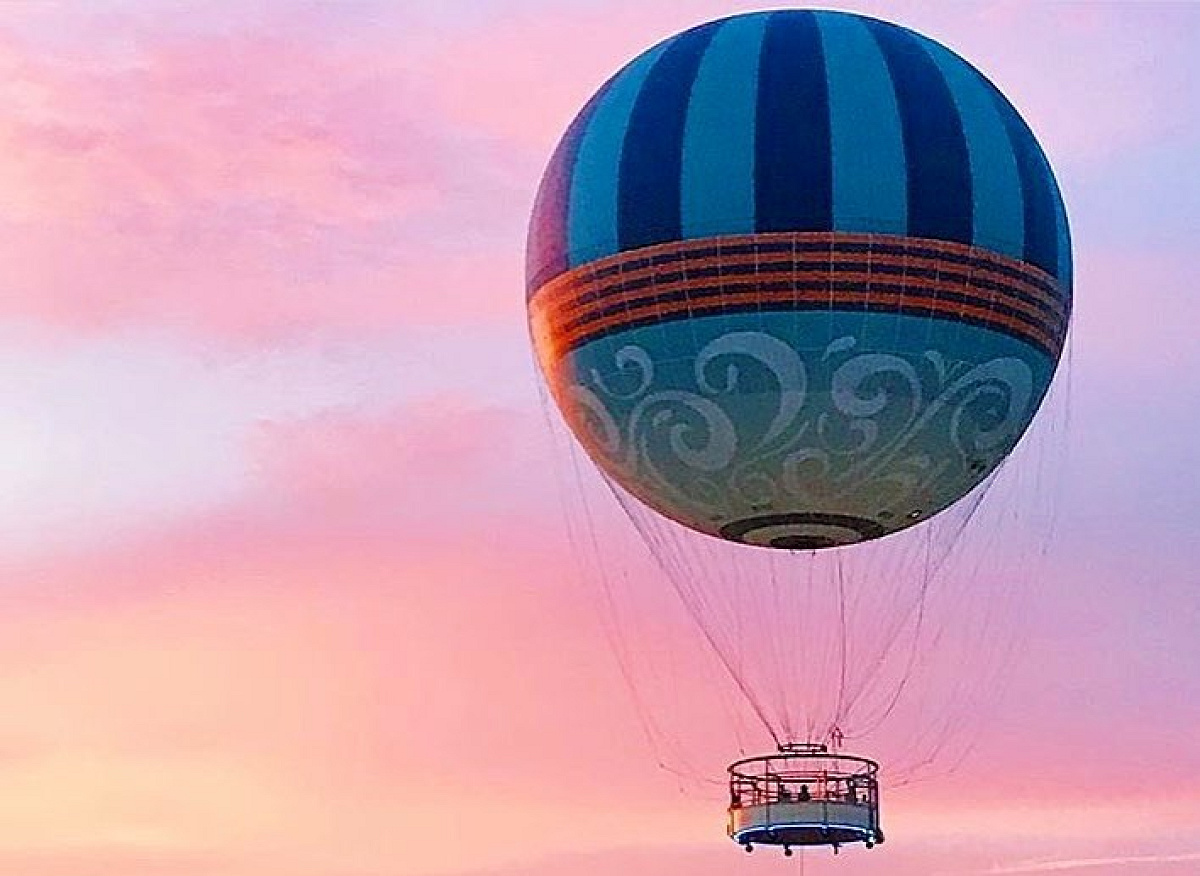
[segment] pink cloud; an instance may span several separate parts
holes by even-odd
[[[255,874],[502,872],[591,874],[622,860],[626,873],[659,873],[667,860],[694,861],[694,873],[746,865],[721,834],[721,793],[679,795],[674,777],[657,769],[639,733],[637,717],[562,543],[538,532],[495,543],[460,532],[452,551],[434,539],[407,539],[388,531],[243,518],[117,553],[45,564],[8,580],[0,658],[0,692],[10,706],[0,720],[7,788],[0,801],[0,866],[37,860],[45,873],[118,872],[126,856],[161,861],[161,872]],[[1077,768],[1103,760],[1074,748],[1070,730],[1027,746],[1017,717],[996,726],[986,749],[953,780],[887,793],[889,845],[873,853],[849,850],[856,870],[918,875],[957,865],[972,873],[1000,861],[1015,864],[1043,850],[1060,858],[1107,855],[1092,837],[1099,819],[1116,841],[1183,843],[1200,804],[1191,796],[1133,786],[1116,763],[1089,783]],[[730,754],[729,725],[696,658],[665,672],[679,702],[653,704],[670,741],[706,753],[713,774]],[[404,458],[382,431],[326,423],[304,437],[294,459],[332,461],[355,492],[369,493],[375,475],[354,454]],[[288,463],[277,471],[303,480],[287,498],[326,500],[330,518],[343,516],[340,487]],[[407,429],[413,450],[443,422],[496,424],[490,413],[450,410]],[[468,440],[454,456],[454,476],[471,478],[492,452]],[[470,802],[475,843],[461,843],[465,801]],[[986,852],[946,849],[953,841],[984,844]],[[694,643],[658,639],[644,644],[681,650]],[[1048,704],[1027,703],[1028,714],[1050,715]],[[558,822],[552,837],[530,828]],[[1123,801],[1110,799],[1114,781],[1124,789]],[[678,637],[667,623],[653,628]]]
[[[6,216],[46,220],[124,216],[169,226],[183,214],[209,204],[248,202],[271,205],[283,224],[350,221],[395,213],[407,201],[417,205],[440,161],[408,74],[375,58],[345,57],[313,45],[295,45],[260,32],[222,39],[197,36],[137,40],[133,51],[117,60],[96,52],[84,57],[43,54],[10,38],[3,47],[0,64],[10,74],[5,89],[18,109],[6,120],[7,176],[27,182],[9,202]],[[369,63],[371,71],[355,70],[355,61]]]
[[[428,401],[377,414],[337,410],[308,419],[263,424],[252,442],[258,475],[255,490],[260,508],[279,524],[364,529],[380,534],[388,532],[399,544],[431,539],[449,548],[464,539],[511,537],[528,544],[521,527],[545,515],[552,488],[538,469],[547,449],[547,437],[535,418],[526,412],[447,399]]]
[[[361,52],[313,41],[298,44],[257,31],[226,37],[138,35],[131,51],[115,57],[96,50],[68,55],[46,53],[10,38],[0,49],[10,113],[0,130],[0,180],[6,192],[2,257],[8,268],[2,314],[91,328],[130,322],[166,323],[233,337],[348,326],[375,328],[449,319],[492,319],[509,297],[493,294],[495,284],[519,290],[519,231],[497,246],[485,219],[513,199],[496,196],[507,189],[505,155],[448,129],[423,92],[421,78],[389,52]],[[513,249],[510,267],[496,253]]]
[[[40,589],[6,615],[0,682],[11,707],[0,724],[9,781],[1,800],[0,863],[70,844],[88,849],[91,865],[145,849],[155,860],[191,860],[218,849],[232,872],[301,872],[421,872],[535,856],[547,850],[602,846],[629,815],[628,794],[649,827],[660,777],[646,766],[636,736],[613,732],[611,721],[628,710],[594,625],[563,580],[561,556],[523,544],[463,546],[455,553],[373,534],[301,532],[267,540],[258,532],[254,551],[178,542],[123,557],[47,567],[16,584]],[[459,843],[463,800],[487,817],[472,827],[478,843]],[[550,838],[527,829],[530,820],[547,824],[566,811],[571,817]],[[649,839],[649,831],[626,826],[624,837]],[[687,822],[672,816],[675,831]]]
[[[695,873],[747,864],[721,835],[722,794],[658,770],[654,755],[695,754],[699,771],[716,778],[737,744],[727,702],[661,581],[622,553],[626,542],[599,533],[613,563],[637,577],[623,585],[635,611],[625,631],[663,750],[652,751],[594,612],[595,593],[581,589],[580,554],[562,539],[557,507],[548,493],[547,443],[539,423],[505,409],[443,399],[396,412],[328,414],[264,425],[257,439],[260,488],[245,503],[105,551],[48,559],[7,573],[0,655],[0,693],[9,705],[0,721],[8,790],[0,798],[0,864],[37,860],[45,873],[120,872],[121,861],[141,855],[163,863],[160,872],[254,874],[496,872],[557,872],[583,876],[619,862],[628,873],[659,873],[667,860],[694,860]],[[1125,843],[1156,837],[1178,849],[1197,812],[1193,767],[1169,754],[1186,750],[1186,739],[1152,747],[1165,761],[1109,760],[1110,738],[1080,744],[1100,720],[1131,746],[1143,741],[1136,715],[1119,721],[1108,715],[1122,688],[1097,682],[1071,698],[1046,675],[1068,682],[1088,667],[1087,642],[1056,634],[1051,619],[1064,616],[1053,601],[1040,606],[1052,645],[1016,683],[1020,704],[992,724],[976,757],[953,778],[888,793],[889,846],[853,857],[862,871],[926,875],[957,863],[982,870],[998,861],[1016,864],[1043,849],[1063,860],[1107,855],[1093,837],[1098,819]],[[994,842],[999,836],[1009,844],[985,855],[946,850],[942,842]],[[467,800],[476,843],[461,842]],[[613,852],[617,846],[645,847],[645,854]],[[530,828],[555,822],[553,836]]]

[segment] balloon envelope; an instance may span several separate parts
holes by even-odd
[[[733,541],[792,549],[815,549],[874,539],[922,521],[959,500],[998,466],[1026,430],[1052,379],[1065,337],[1071,306],[1071,253],[1065,209],[1049,163],[1017,111],[986,78],[952,51],[907,29],[847,12],[775,11],[734,16],[675,35],[643,53],[602,86],[571,124],[550,161],[536,200],[528,242],[527,294],[533,340],[546,381],[571,430],[604,473],[653,510],[698,531]]]

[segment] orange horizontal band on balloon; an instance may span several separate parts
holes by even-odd
[[[640,271],[640,277],[621,275],[600,280],[579,276],[574,283],[564,284],[535,297],[534,301],[556,312],[575,311],[582,307],[590,308],[660,294],[694,285],[778,281],[787,277],[808,281],[824,279],[878,283],[961,291],[983,300],[1002,295],[1005,301],[1039,318],[1065,318],[1065,306],[1056,300],[1052,306],[1043,299],[1036,299],[1027,288],[1010,281],[989,280],[988,286],[976,282],[974,276],[928,268],[936,277],[922,276],[911,270],[916,266],[902,258],[882,257],[855,260],[845,267],[837,262],[804,260],[789,263],[776,255],[769,263],[769,269],[743,273],[721,273],[719,269],[735,265],[715,258],[701,260],[718,273],[699,277],[694,275],[700,265],[690,262],[659,273],[672,279],[655,281],[655,275]],[[894,267],[900,271],[875,271],[875,267]],[[651,282],[639,282],[634,290],[627,287],[639,279]],[[864,263],[872,269],[861,270]]]
[[[784,269],[733,278],[716,277],[678,280],[660,285],[651,285],[626,292],[616,291],[594,300],[579,302],[578,295],[568,298],[569,289],[557,300],[535,300],[533,307],[542,309],[549,320],[568,328],[589,321],[619,306],[629,312],[658,302],[661,297],[687,293],[699,289],[727,289],[722,292],[709,292],[692,298],[692,302],[722,300],[727,296],[734,296],[740,301],[751,303],[767,291],[754,288],[763,285],[829,283],[828,287],[817,292],[831,302],[842,301],[856,304],[879,295],[900,294],[883,286],[901,286],[913,292],[913,306],[921,306],[927,299],[927,293],[943,293],[971,298],[971,302],[955,302],[992,307],[999,305],[1026,315],[1031,323],[1051,329],[1065,322],[1065,316],[1049,314],[1003,288],[978,289],[951,281],[860,272],[831,272],[827,269],[788,270]],[[834,288],[833,283],[862,285],[861,291],[847,291]],[[797,295],[815,290],[794,289],[790,290],[770,290],[773,295],[778,291]],[[731,288],[734,284],[751,287],[739,290]]]
[[[636,276],[643,271],[653,271],[682,260],[688,253],[716,248],[724,250],[751,246],[756,252],[744,253],[719,252],[715,257],[733,263],[740,260],[752,263],[762,252],[785,244],[792,247],[793,255],[823,254],[833,258],[855,259],[867,255],[883,257],[900,255],[924,261],[927,266],[960,260],[981,261],[984,265],[964,265],[970,270],[986,270],[998,272],[1005,280],[1021,279],[1053,296],[1059,285],[1053,276],[1030,264],[989,250],[949,241],[892,235],[833,232],[776,232],[672,241],[612,255],[581,266],[569,273],[598,275],[623,265],[648,259],[660,259],[660,263],[625,272],[625,276]],[[868,247],[871,252],[849,251],[850,247]],[[901,254],[881,252],[888,248],[902,250]],[[933,257],[922,255],[921,251],[937,253]],[[813,251],[814,245],[828,248]],[[554,279],[544,285],[553,285]]]
[[[937,288],[978,288],[981,297],[999,293],[1019,302],[1021,307],[1032,311],[1047,311],[1056,316],[1065,316],[1065,306],[1058,298],[1048,295],[1039,287],[986,271],[972,270],[925,258],[877,253],[839,253],[826,258],[809,252],[792,258],[782,253],[761,254],[749,253],[730,256],[712,256],[643,268],[636,271],[600,277],[580,275],[574,283],[566,283],[551,292],[547,290],[548,304],[568,305],[588,294],[605,301],[613,301],[624,286],[637,282],[641,288],[635,291],[649,294],[682,282],[738,282],[769,276],[776,279],[781,272],[790,272],[810,280],[816,274],[844,279],[868,275],[880,282],[919,284],[945,284]],[[770,264],[770,270],[740,273],[721,273],[724,268],[755,267],[763,263]],[[685,275],[664,283],[654,283],[655,278],[664,275]],[[861,271],[863,266],[900,269],[886,272]],[[688,276],[714,269],[718,273],[702,277]],[[918,271],[934,272],[938,277],[919,276]],[[852,265],[859,270],[845,270]]]
[[[971,299],[971,290],[926,283],[890,284],[904,286],[903,292],[862,283],[861,289],[795,288],[793,284],[800,279],[787,273],[754,277],[739,290],[710,286],[701,294],[688,295],[696,290],[683,283],[677,287],[661,287],[623,301],[615,296],[587,309],[574,312],[541,308],[536,302],[531,311],[572,347],[582,339],[620,323],[642,323],[660,318],[676,318],[689,311],[723,309],[751,310],[788,304],[801,309],[881,310],[947,315],[968,314],[977,320],[985,318],[990,325],[1003,325],[1008,331],[1017,330],[1022,336],[1031,335],[1056,354],[1066,325],[1065,319],[1046,316],[1004,296],[979,297],[975,300],[952,300],[945,295]],[[860,283],[861,276],[842,275],[838,281]],[[784,288],[762,288],[771,284]],[[1008,307],[1010,314],[996,308]]]
[[[607,257],[553,278],[530,298],[558,298],[565,286],[592,292],[612,285],[651,280],[657,275],[717,268],[754,266],[763,261],[776,262],[788,260],[797,267],[835,269],[841,264],[866,262],[877,265],[945,273],[949,279],[970,282],[976,278],[1018,290],[1044,306],[1065,315],[1067,307],[1056,292],[1058,285],[1054,278],[1034,266],[988,251],[952,242],[881,235],[829,233],[778,233],[699,239],[666,243]],[[631,269],[627,266],[657,259],[657,263]],[[867,247],[867,251],[847,251],[847,247]],[[763,251],[787,245],[788,251]],[[752,248],[751,252],[728,252],[738,248]],[[688,256],[699,251],[709,253],[702,256]],[[812,251],[813,245],[829,248]]]
[[[748,305],[771,309],[771,304],[793,304],[808,303],[836,309],[839,301],[830,299],[826,293],[790,290],[777,292],[763,292],[750,299],[746,296],[722,295],[704,299],[654,303],[638,309],[616,313],[568,330],[547,321],[542,321],[554,348],[555,358],[589,340],[631,323],[641,323],[646,320],[668,321],[689,315],[716,314],[734,307],[740,309]],[[984,306],[930,299],[916,299],[897,293],[877,293],[841,302],[856,310],[898,312],[976,322],[1018,337],[1056,357],[1063,344],[1046,327],[1034,326]]]

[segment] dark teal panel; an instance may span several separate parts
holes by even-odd
[[[1073,277],[1073,261],[1071,235],[1064,201],[1056,179],[1047,164],[1047,172],[1055,185],[1055,195],[1058,263],[1056,275],[1060,283],[1063,296],[1068,302],[1072,299]]]
[[[989,83],[995,105],[1003,117],[1020,176],[1023,196],[1025,239],[1023,260],[1056,276],[1059,268],[1058,258],[1059,237],[1056,213],[1058,200],[1055,182],[1040,148],[1028,127],[1005,97]]]
[[[1070,229],[1061,189],[1044,153],[1039,147],[1038,151],[1042,164],[1042,172],[1050,187],[1054,210],[1057,259],[1056,269],[1052,272],[1058,279],[1063,297],[1069,304],[1072,296],[1073,273]]]
[[[543,176],[536,198],[531,218],[526,261],[527,295],[531,295],[547,280],[569,269],[567,230],[572,176],[582,135],[596,106],[607,91],[607,84],[592,97],[571,124],[558,145]]]
[[[709,45],[698,70],[692,90],[684,136],[681,175],[681,237],[691,239],[722,234],[752,233],[755,229],[754,176],[756,97],[760,57],[767,16],[741,16],[722,22]]]
[[[663,52],[673,43],[668,39],[641,55],[615,76],[595,108],[583,132],[573,168],[567,219],[568,260],[572,267],[619,251],[618,200],[619,196],[618,179],[625,136],[634,106],[646,78]]]
[[[903,133],[893,85],[885,60],[862,19],[838,13],[817,13],[828,79],[831,135],[834,231],[905,234],[907,230],[907,187]]]
[[[908,233],[913,236],[954,241],[970,245],[973,237],[972,220],[971,173],[965,137],[951,93],[938,68],[911,32],[883,22],[867,19],[867,24],[883,52],[895,87],[904,135],[908,189]]]
[[[702,58],[718,25],[711,24],[683,32],[663,54],[646,79],[633,109],[624,143],[619,175],[619,240],[622,251],[680,239],[681,175],[684,131],[692,86]]]
[[[932,40],[920,38],[921,45],[937,65],[949,88],[961,119],[969,155],[973,211],[973,244],[1020,260],[1024,253],[1024,210],[1021,179],[1002,115],[997,109],[990,86],[980,74],[951,52]]]
[[[814,13],[790,11],[769,13],[760,68],[756,128],[756,222],[758,231],[828,231],[832,223],[832,165],[828,95],[820,36]]]

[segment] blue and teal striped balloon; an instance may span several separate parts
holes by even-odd
[[[687,30],[647,50],[605,83],[569,126],[547,168],[534,206],[527,251],[528,303],[534,342],[547,382],[575,435],[606,474],[641,501],[691,528],[737,541],[787,548],[822,548],[877,537],[927,518],[965,495],[997,466],[1024,433],[1048,387],[1061,352],[1071,309],[1071,247],[1065,208],[1048,160],[1017,111],[984,76],[946,47],[897,25],[841,12],[775,11],[734,16]]]

